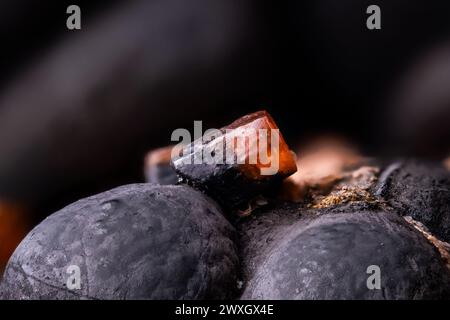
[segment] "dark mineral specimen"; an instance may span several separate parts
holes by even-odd
[[[6,299],[211,299],[231,297],[236,286],[238,259],[234,242],[235,230],[223,216],[217,205],[201,193],[186,186],[161,186],[149,184],[139,184],[120,187],[104,193],[81,200],[48,217],[31,232],[19,246],[8,263],[0,289],[0,297]],[[80,289],[72,288],[74,272],[78,267]]]
[[[285,235],[272,244],[265,258],[257,267],[244,292],[242,298],[247,299],[431,299],[450,298],[450,273],[441,259],[437,249],[400,217],[393,213],[377,212],[332,214],[318,217],[312,220],[300,220],[285,229]],[[379,268],[380,289],[369,285],[373,269]]]
[[[377,195],[385,199],[389,205],[402,215],[409,216],[422,223],[436,236],[440,239],[450,243],[450,172],[440,165],[409,160],[410,161],[400,161],[387,167],[381,175],[376,191]]]
[[[273,119],[266,111],[259,111],[241,118],[226,127],[204,136],[183,149],[182,154],[171,162],[179,175],[188,183],[204,191],[221,203],[223,206],[235,208],[245,204],[253,198],[277,187],[284,178],[294,173],[297,169],[293,152],[289,149]]]

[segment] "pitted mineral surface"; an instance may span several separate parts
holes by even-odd
[[[387,167],[381,174],[376,190],[376,195],[383,198],[387,203],[391,207],[398,213],[404,216],[410,216],[415,220],[424,224],[434,236],[441,240],[448,242],[450,241],[450,172],[439,164],[408,160],[394,163]]]

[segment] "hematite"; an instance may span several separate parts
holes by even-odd
[[[311,221],[301,220],[286,228],[284,236],[270,244],[264,258],[260,261],[243,294],[243,299],[435,299],[450,298],[450,274],[443,262],[436,248],[401,218],[394,213],[376,212],[333,214],[318,217]],[[367,268],[372,265],[380,266],[381,274],[381,289],[370,290],[367,285]]]
[[[161,186],[149,184],[136,184],[117,188],[79,201],[50,216],[35,228],[17,248],[8,265],[0,289],[0,297],[7,299],[76,299],[81,298],[110,299],[204,299],[229,298],[233,293],[236,283],[238,260],[234,242],[235,230],[222,215],[220,208],[211,200],[188,186]],[[81,274],[81,290],[67,290],[66,285],[68,277],[67,268],[72,265],[80,266]]]

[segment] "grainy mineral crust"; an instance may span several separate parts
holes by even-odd
[[[388,204],[398,213],[405,216],[410,216],[414,219],[424,224],[431,232],[434,235],[443,241],[450,242],[450,172],[439,164],[414,161],[409,160],[394,163],[387,167],[381,175],[376,191],[376,195],[384,198]]]
[[[238,269],[238,259],[234,241],[235,230],[223,216],[220,208],[211,200],[198,191],[186,186],[163,186],[148,184],[136,184],[121,187],[76,202],[48,217],[27,236],[15,251],[7,267],[0,290],[0,297],[4,299],[214,299],[231,297],[235,289]],[[71,265],[79,266],[81,273],[81,290],[69,290],[66,286],[68,277],[67,268]]]

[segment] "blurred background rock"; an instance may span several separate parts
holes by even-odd
[[[204,128],[220,127],[246,113],[265,108],[273,115],[290,145],[301,144],[317,134],[337,134],[357,145],[364,154],[388,157],[411,155],[439,159],[450,153],[450,97],[449,2],[441,0],[359,1],[355,0],[261,1],[215,0],[59,1],[3,0],[0,5],[0,38],[2,42],[0,84],[0,198],[28,207],[30,224],[35,224],[51,212],[79,198],[126,183],[143,181],[142,165],[146,151],[169,144],[172,131],[180,126],[191,130],[194,120],[204,120]],[[82,14],[82,30],[69,32],[66,27],[66,8],[71,4],[80,5]],[[375,3],[381,7],[382,30],[369,31],[366,27],[366,7]]]

